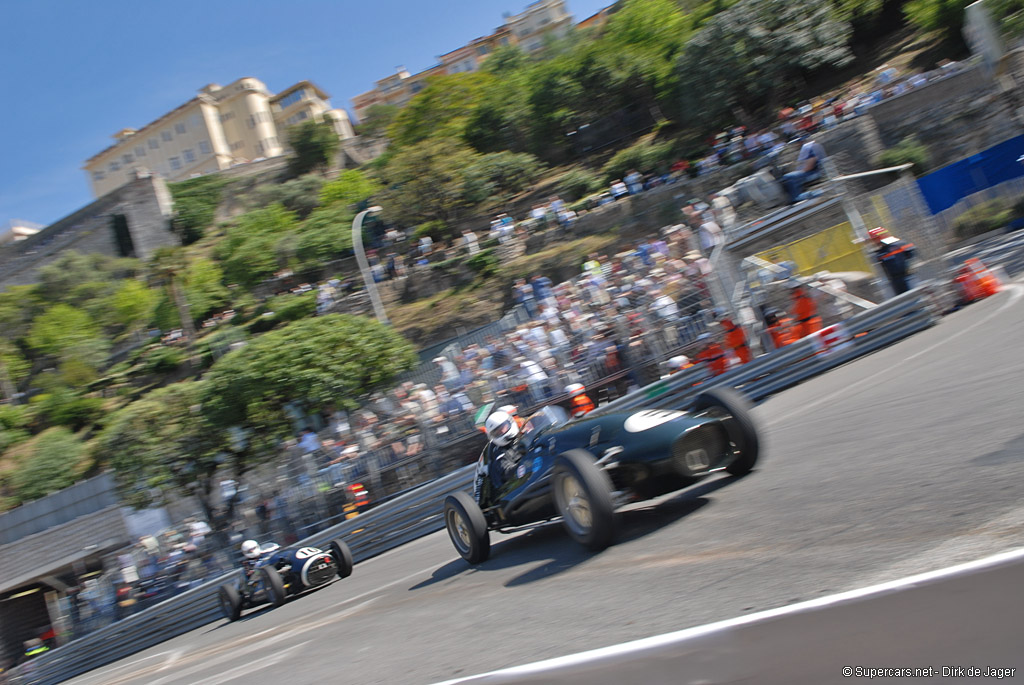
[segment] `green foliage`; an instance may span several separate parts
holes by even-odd
[[[12,286],[0,293],[0,336],[8,340],[15,340],[24,336],[28,331],[33,318],[42,311],[44,303],[36,286]]]
[[[414,234],[414,238],[421,238],[428,235],[432,238],[440,238],[448,233],[448,227],[443,221],[435,220],[431,220],[423,223],[416,227]]]
[[[478,73],[461,73],[435,77],[428,80],[428,85],[409,102],[398,114],[388,131],[388,136],[394,144],[400,147],[411,146],[431,138],[460,138],[464,135],[467,123],[473,115],[480,102],[485,89],[495,77],[489,74]]]
[[[272,204],[279,204],[296,215],[300,219],[305,218],[319,206],[322,189],[325,185],[322,178],[314,174],[307,174],[283,183],[264,184],[258,187],[254,193],[256,203],[260,207],[265,207]]]
[[[926,172],[929,166],[929,153],[927,147],[921,143],[916,136],[907,136],[897,145],[884,151],[878,160],[882,167],[891,167],[909,163],[914,165],[910,171],[916,175],[920,175]]]
[[[298,125],[289,128],[287,132],[288,142],[293,152],[289,162],[289,169],[293,176],[299,176],[315,171],[323,171],[329,167],[340,144],[339,140],[330,123],[308,120]]]
[[[207,506],[214,483],[213,476],[225,457],[223,435],[207,422],[199,404],[204,382],[185,381],[157,390],[113,413],[106,426],[97,438],[94,453],[96,460],[113,468],[123,496],[128,504],[139,508],[151,505],[153,490],[197,495]],[[239,473],[244,462],[244,456],[234,455]]]
[[[1024,35],[1024,0],[987,0],[986,4],[995,19],[999,22],[1000,28],[1005,38],[1012,41]]]
[[[482,202],[495,194],[507,199],[530,187],[539,177],[545,166],[535,157],[527,153],[515,153],[506,151],[480,155],[465,171],[465,194],[468,202],[475,204]]]
[[[955,41],[962,41],[961,33],[963,28],[965,8],[975,0],[910,0],[904,7],[904,13],[909,21],[922,29],[930,31],[934,30],[941,31]]]
[[[605,186],[601,176],[586,169],[576,168],[565,174],[558,182],[558,192],[562,199],[568,202],[574,202],[595,192]]]
[[[331,405],[353,407],[358,397],[393,380],[396,374],[411,367],[417,358],[409,344],[391,328],[366,318],[332,314],[298,321],[268,333],[218,360],[207,374],[203,403],[204,412],[214,424],[222,427],[239,426],[258,428],[272,438],[291,434],[291,422],[285,409],[288,402],[299,402],[309,411],[320,411]]]
[[[376,180],[367,176],[358,170],[342,170],[336,179],[325,184],[320,191],[320,203],[325,206],[340,204],[346,207],[364,202],[379,192],[383,188]]]
[[[27,343],[33,349],[42,354],[63,360],[78,359],[97,367],[104,361],[109,345],[90,316],[85,312],[65,304],[57,304],[36,318],[27,337]]]
[[[401,149],[392,159],[385,172],[390,186],[384,203],[393,211],[398,219],[408,224],[414,224],[433,219],[453,224],[462,211],[474,203],[466,196],[466,171],[480,157],[461,142],[451,139],[433,138],[415,145]]]
[[[48,392],[33,396],[30,403],[42,425],[56,425],[65,426],[77,431],[94,424],[103,417],[102,399],[93,397],[83,396],[68,387],[59,385],[54,387]]]
[[[23,502],[33,500],[69,486],[75,482],[79,470],[78,466],[84,454],[84,447],[80,440],[70,431],[65,428],[51,428],[24,445],[27,453],[13,475],[12,482],[17,498]]]
[[[385,136],[388,128],[392,124],[400,109],[396,105],[376,104],[368,108],[364,120],[357,125],[356,130],[357,134],[361,136],[366,136],[370,138],[380,138]]]
[[[0,373],[5,374],[8,380],[16,385],[26,378],[27,378],[31,369],[31,364],[22,354],[18,347],[6,340],[0,338]]]
[[[173,198],[175,212],[171,222],[172,228],[179,236],[184,244],[190,244],[202,238],[208,227],[212,224],[216,210],[221,200],[223,187],[227,184],[227,180],[213,176],[205,176],[167,185]]]
[[[152,317],[153,312],[159,298],[159,293],[150,289],[144,284],[137,280],[125,280],[109,298],[108,309],[114,321],[129,330],[135,330],[145,325]]]
[[[230,300],[230,294],[228,290],[223,284],[223,273],[221,268],[214,262],[201,256],[190,261],[184,275],[184,291],[193,319],[199,321],[205,319],[208,315],[224,308]]]
[[[150,323],[155,328],[163,332],[170,331],[181,327],[182,324],[179,313],[169,295],[165,293],[158,300],[154,308],[153,316]]]
[[[493,249],[486,249],[479,252],[466,260],[467,266],[482,278],[487,279],[496,273],[499,265],[499,260]]]
[[[28,428],[31,418],[27,407],[7,404],[0,404],[0,452],[29,439],[30,435]]]
[[[228,228],[226,240],[219,246],[219,253],[223,261],[224,276],[228,283],[235,283],[250,288],[273,274],[279,267],[275,255],[275,247],[280,238],[297,227],[296,216],[277,203],[263,209],[251,211],[238,218],[234,226]]]
[[[811,76],[825,69],[844,67],[854,59],[849,44],[851,29],[849,22],[837,19],[829,0],[812,0],[797,3],[786,0],[741,0],[730,8],[714,16],[686,45],[678,60],[679,90],[679,113],[684,122],[706,128],[748,117],[750,112],[763,107],[774,109]]]
[[[622,178],[631,170],[636,170],[642,173],[666,171],[677,155],[673,144],[668,142],[658,143],[640,142],[615,154],[602,168],[601,173],[606,182]]]
[[[116,286],[112,283],[118,279],[134,277],[141,272],[140,263],[132,259],[118,259],[98,254],[83,254],[73,250],[61,253],[53,262],[39,270],[39,281],[37,292],[40,300],[49,303],[65,303],[80,307],[87,301],[101,297],[113,291]]]
[[[352,248],[352,229],[353,213],[346,204],[339,203],[318,208],[299,228],[295,252],[302,268],[322,268],[329,261],[351,252]]]
[[[954,234],[957,239],[963,239],[1005,228],[1015,218],[1015,209],[1005,199],[996,199],[983,202],[967,210],[954,221]]]
[[[296,294],[289,293],[276,296],[267,301],[261,309],[264,310],[258,318],[252,322],[249,328],[251,332],[257,333],[269,330],[281,324],[313,316],[316,311],[316,291]]]
[[[158,374],[164,374],[172,372],[179,368],[185,359],[184,353],[175,347],[160,345],[149,347],[142,356],[140,360],[146,372]]]

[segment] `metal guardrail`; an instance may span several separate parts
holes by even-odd
[[[851,338],[846,346],[834,349],[823,348],[812,335],[711,379],[703,367],[695,367],[655,382],[594,410],[600,413],[643,407],[685,408],[699,391],[715,386],[735,386],[756,401],[932,326],[938,320],[930,305],[930,294],[920,287],[843,322]],[[106,627],[41,656],[10,673],[12,684],[57,683],[209,623],[221,616],[217,595],[219,585],[231,578],[231,573]],[[444,528],[440,502],[446,494],[471,487],[475,466],[470,465],[413,490],[359,516],[317,533],[296,544],[324,546],[333,538],[344,538],[357,563]]]

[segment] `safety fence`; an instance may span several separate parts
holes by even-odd
[[[699,392],[713,386],[734,386],[757,401],[932,326],[937,320],[927,288],[918,288],[811,336],[712,378],[704,368],[694,367],[645,386],[595,410],[601,413],[644,407],[685,408]],[[11,673],[13,683],[56,683],[108,663],[209,623],[221,615],[217,598],[218,586],[232,578],[229,574],[148,609],[41,656]],[[359,516],[316,533],[295,544],[321,546],[338,537],[349,545],[357,563],[443,528],[442,503],[444,495],[471,487],[474,466],[467,466],[428,483]]]

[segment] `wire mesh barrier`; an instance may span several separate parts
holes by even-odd
[[[844,321],[843,335],[830,337],[823,331],[712,378],[706,369],[698,366],[657,380],[597,408],[596,412],[626,411],[639,407],[686,409],[698,392],[713,386],[735,386],[757,402],[791,386],[888,345],[933,325],[937,320],[926,288],[918,288]],[[34,659],[10,673],[13,684],[56,683],[105,664],[216,620],[221,615],[217,597],[218,585],[231,579],[229,574],[103,628]],[[348,544],[357,563],[442,528],[442,499],[449,493],[470,488],[475,467],[465,466],[399,496],[351,520],[345,520],[307,536],[295,544],[325,546],[333,539],[341,538]]]

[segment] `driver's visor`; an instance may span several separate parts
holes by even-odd
[[[491,429],[487,432],[488,437],[493,440],[500,438],[507,434],[511,428],[511,420],[506,420]]]

